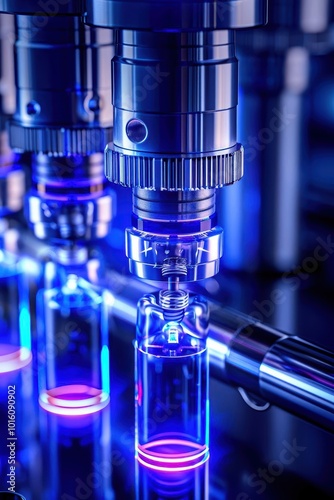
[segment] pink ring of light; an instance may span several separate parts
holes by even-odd
[[[98,411],[105,407],[109,402],[110,399],[108,394],[104,393],[100,390],[86,385],[78,384],[72,384],[74,385],[61,386],[42,393],[39,398],[39,403],[41,407],[50,412],[62,415],[72,415],[74,416],[90,414]],[[80,399],[65,399],[62,397],[58,397],[58,395],[64,396],[65,394],[86,395],[91,396]]]
[[[16,351],[6,354],[0,356],[0,373],[8,373],[22,368],[30,363],[32,359],[32,355],[30,350],[25,347],[18,347]]]
[[[207,461],[209,457],[209,451],[207,446],[198,444],[190,441],[179,439],[161,439],[161,440],[150,442],[144,445],[137,445],[137,459],[142,465],[156,470],[165,471],[184,471],[193,469],[201,465]],[[162,453],[153,452],[147,453],[146,450],[160,445],[181,445],[195,448],[194,451],[171,454],[175,456],[173,456]],[[171,464],[170,466],[157,465],[164,463]],[[193,463],[193,461],[200,459],[197,463]],[[148,460],[154,462],[153,464],[147,461]]]

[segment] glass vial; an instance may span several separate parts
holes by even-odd
[[[145,296],[138,302],[137,337],[135,346],[136,368],[136,457],[140,463],[155,470],[166,471],[183,471],[192,469],[205,462],[209,458],[208,438],[209,416],[208,381],[208,354],[206,343],[208,316],[208,307],[204,299],[195,296],[189,301],[188,293],[181,290],[160,292],[159,298],[153,294]]]
[[[99,412],[74,418],[67,416],[57,415],[46,412],[40,413],[40,427],[41,433],[40,440],[42,449],[43,471],[43,482],[40,486],[40,492],[38,498],[50,500],[69,500],[79,499],[102,500],[116,500],[112,486],[113,460],[113,452],[110,440],[110,407],[108,406]]]
[[[1,234],[1,227],[6,222],[0,219],[0,374],[8,373],[20,369],[30,363],[32,358],[31,349],[31,330],[30,321],[28,284],[24,276],[22,266],[16,256],[6,251],[3,244],[5,234]]]
[[[109,401],[109,350],[108,327],[108,305],[110,301],[109,293],[92,286],[89,282],[75,274],[71,274],[70,269],[65,267],[62,271],[62,285],[48,290],[42,290],[37,300],[37,306],[39,337],[39,388],[40,392],[39,401],[42,407],[51,412],[66,415],[82,415],[96,412],[106,406]]]

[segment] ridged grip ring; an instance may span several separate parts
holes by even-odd
[[[9,125],[9,134],[11,147],[15,150],[56,155],[90,154],[103,151],[107,142],[111,140],[112,136],[112,127],[104,128],[99,127],[93,128],[63,128],[57,127],[53,128],[47,127],[26,128],[12,121]]]
[[[159,158],[125,155],[113,150],[110,143],[106,149],[105,174],[110,181],[127,187],[174,191],[179,190],[191,190],[217,188],[233,183],[241,179],[244,170],[243,153],[243,147],[239,144],[232,150],[225,154],[200,157]]]

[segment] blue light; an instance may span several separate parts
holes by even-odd
[[[30,314],[28,308],[25,306],[21,308],[19,315],[20,335],[20,339],[21,347],[24,347],[30,350],[31,350],[31,331]]]
[[[110,379],[109,372],[110,374],[109,359],[109,350],[107,346],[105,345],[104,344],[101,350],[101,367],[102,387],[102,391],[108,394],[110,393]]]

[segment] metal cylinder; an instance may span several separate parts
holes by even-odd
[[[45,18],[53,17],[57,15],[80,15],[83,11],[83,4],[84,0],[0,0],[0,11],[15,14],[19,14],[34,15],[38,17],[47,17]],[[43,23],[45,21],[38,21]]]
[[[213,376],[251,392],[267,401],[333,432],[334,428],[334,354],[318,346],[305,341],[298,337],[288,335],[255,321],[251,318],[232,311],[227,310],[217,305],[211,305],[209,335],[210,360]]]
[[[185,30],[190,31],[204,29],[230,29],[250,27],[265,23],[267,0],[182,0],[178,2],[172,2],[168,0],[146,0],[142,1],[132,0],[94,0],[86,3],[86,19],[89,24],[125,29],[130,28],[148,30],[152,29],[161,30]]]
[[[130,31],[124,30],[118,32],[115,57],[113,61],[113,73],[115,121],[117,125],[114,131],[114,147],[130,154],[161,155],[209,153],[235,146],[236,142],[237,68],[234,47],[234,31],[222,31],[187,33],[165,33]]]
[[[199,190],[194,193],[180,191],[176,192],[161,191],[163,192],[141,189],[133,189],[133,212],[138,218],[166,221],[189,221],[199,219],[205,219],[215,214],[215,190]]]
[[[106,164],[106,175],[111,181],[133,187],[161,190],[190,190],[214,188],[237,181],[242,175],[242,150],[236,142],[237,65],[234,49],[234,32],[227,30],[188,32],[168,32],[121,30],[117,32],[116,54],[113,60],[113,79],[114,131],[113,143],[107,151]]]
[[[77,154],[89,154],[103,151],[105,144],[111,139],[112,109],[110,105],[110,78],[104,62],[111,59],[113,51],[111,30],[101,30],[84,26],[79,17],[65,16],[55,16],[44,18],[47,22],[42,27],[36,26],[36,16],[16,16],[16,38],[17,109],[10,127],[10,136],[11,146],[18,150],[47,153],[56,155]]]
[[[114,211],[114,203],[112,193],[106,184],[103,172],[103,158],[101,153],[88,156],[77,155],[62,157],[56,157],[40,154],[34,157],[32,165],[32,187],[26,200],[26,216],[30,226],[37,237],[41,239],[49,239],[55,243],[87,241],[103,238],[108,234]]]

